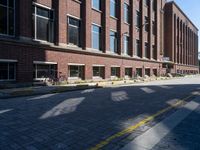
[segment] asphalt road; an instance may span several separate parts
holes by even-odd
[[[144,119],[169,106],[176,102],[177,100],[182,99],[192,94],[193,91],[200,91],[200,77],[181,78],[163,81],[155,81],[147,83],[142,83],[129,86],[98,89],[94,89],[55,94],[7,99],[0,100],[0,149],[3,150],[11,149],[44,150],[62,150],[83,150],[93,148],[97,148],[98,144],[107,141],[101,148],[111,150],[120,149],[130,142],[136,137],[140,135],[176,111],[178,109],[174,109],[159,116],[145,125],[139,126],[136,130],[122,134],[118,134],[127,128],[136,124]],[[114,135],[118,135],[119,136],[111,137]],[[159,145],[157,145],[156,149],[158,149]]]

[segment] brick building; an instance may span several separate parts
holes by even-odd
[[[171,72],[198,73],[198,66],[196,54],[198,50],[197,34],[198,30],[173,1],[166,4],[166,0],[5,0],[0,2],[1,13],[0,14],[0,83],[10,82],[25,83],[31,83],[38,80],[43,80],[47,78],[57,78],[70,81],[81,80],[95,80],[123,78],[131,78],[136,76],[153,75],[161,75],[166,73],[170,69]],[[184,41],[183,46],[179,43]],[[164,59],[169,57],[169,60]]]

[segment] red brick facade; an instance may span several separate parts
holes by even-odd
[[[49,0],[19,0],[19,4],[16,4],[15,18],[15,33],[14,37],[0,35],[0,60],[16,60],[16,81],[22,83],[33,81],[34,63],[35,61],[46,62],[55,62],[57,65],[58,76],[62,75],[67,81],[69,78],[69,64],[80,64],[84,65],[84,80],[93,80],[93,65],[102,65],[105,69],[105,79],[111,79],[111,67],[114,66],[120,67],[120,78],[124,78],[125,74],[125,68],[132,68],[132,76],[134,77],[136,73],[136,68],[141,68],[144,76],[145,72],[145,68],[150,68],[150,75],[153,75],[153,70],[157,70],[157,75],[161,75],[166,73],[166,68],[163,68],[163,57],[170,57],[170,62],[167,63],[173,64],[172,72],[177,72],[177,70],[182,70],[193,71],[190,73],[198,73],[198,67],[196,54],[198,50],[197,47],[198,43],[197,36],[198,31],[195,27],[179,9],[171,10],[170,4],[165,4],[165,0],[155,0],[155,10],[153,10],[154,4],[150,2],[148,6],[145,5],[143,0],[117,0],[117,18],[110,17],[110,1],[108,0],[101,2],[101,11],[97,11],[92,8],[91,0],[82,0],[81,2],[77,0],[61,0],[57,1]],[[171,13],[175,11],[180,18],[188,20],[191,33],[193,46],[191,49],[188,47],[184,49],[188,50],[188,55],[191,51],[192,58],[188,60],[188,63],[180,64],[175,61],[174,51],[174,35],[173,20],[174,18]],[[55,18],[54,21],[54,42],[50,43],[39,41],[34,41],[33,36],[34,32],[32,16],[33,15],[32,8],[33,5],[50,8],[53,10]],[[68,42],[67,17],[70,16],[81,19],[80,36],[80,47],[69,46]],[[92,34],[91,29],[93,23],[101,26],[102,32],[102,39],[101,41],[102,51],[97,51],[92,48]],[[118,53],[114,54],[110,52],[110,30],[115,30],[118,34]],[[130,56],[123,55],[123,37],[124,33],[129,34],[129,44]],[[124,3],[128,3],[130,10],[130,24],[124,23],[124,10],[123,12]],[[140,9],[141,15],[141,28],[136,28],[136,11]],[[141,58],[136,56],[136,39],[140,40],[142,57]],[[149,43],[149,58],[144,58],[145,52],[145,42]],[[148,22],[149,32],[146,32],[144,28],[145,22],[145,15],[149,18]],[[155,45],[156,52],[156,56],[153,60],[152,46]],[[153,22],[156,24],[156,34],[152,34]],[[183,58],[188,58],[187,53],[184,53]]]

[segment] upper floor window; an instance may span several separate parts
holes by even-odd
[[[138,40],[136,40],[136,49],[135,53],[136,51],[136,56],[141,57],[142,53],[141,52],[140,41]]]
[[[14,27],[15,29],[14,25],[15,7],[14,8],[15,4],[15,0],[0,0],[0,34],[10,35],[14,35]]]
[[[110,0],[110,16],[115,17],[117,17],[116,9],[117,5],[116,4],[116,0]]]
[[[153,10],[156,11],[157,7],[156,0],[153,0],[152,3]]]
[[[129,23],[129,5],[126,3],[124,3],[124,21],[125,23]]]
[[[144,0],[144,2],[145,6],[149,6],[149,0]]]
[[[0,62],[0,81],[15,80],[16,78],[16,63],[14,62]]]
[[[92,8],[96,9],[97,10],[101,10],[101,0],[92,0]]]
[[[149,25],[148,21],[149,23],[149,18],[145,16],[145,23],[144,24],[146,33],[147,32],[149,32]]]
[[[139,28],[140,28],[140,12],[138,11],[136,11],[136,27]]]
[[[113,31],[110,31],[110,51],[114,53],[117,53],[117,33]]]
[[[54,14],[52,10],[50,9],[45,8],[35,5],[33,7],[33,13],[34,33],[34,37],[35,39],[44,41],[53,42],[54,40]]]
[[[101,50],[101,27],[100,27],[96,25],[92,25],[92,48],[94,49]]]
[[[123,41],[124,45],[123,43],[124,47],[124,54],[126,55],[130,55],[129,48],[129,37],[126,35],[124,35]]]
[[[70,17],[68,17],[68,43],[71,44],[79,46],[80,44],[80,20]]]

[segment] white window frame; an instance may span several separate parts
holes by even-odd
[[[35,75],[36,79],[35,77],[33,80],[38,81],[38,80],[43,81],[47,79],[49,78],[37,78],[37,69],[37,65],[50,65],[48,66],[53,65],[57,65],[57,62],[53,62],[39,61],[33,61],[33,65],[36,65]]]
[[[37,20],[36,22],[37,18],[38,17],[42,18],[45,19],[49,20],[47,21],[52,20],[54,23],[55,19],[54,9],[51,8],[41,4],[33,2],[33,6],[36,6],[34,8],[34,12],[32,12],[32,16],[34,17],[34,35],[33,40],[35,41],[44,42],[51,43],[51,42],[43,40],[37,39]],[[48,18],[43,16],[37,15],[37,7],[36,9],[37,5],[39,7],[53,11],[53,19]],[[55,27],[53,23],[53,29]],[[53,38],[55,36],[53,33]]]
[[[80,72],[80,67],[85,67],[85,65],[85,64],[72,63],[68,63],[68,80],[84,80],[82,78],[78,77],[71,77],[70,70],[71,72],[70,67],[71,66],[77,66],[78,68],[79,74]],[[85,68],[83,70],[83,74],[85,74]]]
[[[7,64],[12,63],[16,64],[15,65],[14,72],[14,79],[9,79],[9,64],[8,67],[8,79],[3,79],[1,80],[0,78],[1,83],[3,81],[16,81],[16,66],[17,68],[16,63],[19,61],[15,60],[5,59],[0,59],[0,63],[9,63]]]
[[[80,45],[81,39],[80,40],[81,34],[80,29],[81,31],[81,25],[80,27],[81,23],[81,19],[72,15],[69,15],[68,13],[67,18],[67,33],[70,25],[71,26],[79,29],[79,38],[78,45],[76,45],[72,43],[70,43],[68,38],[70,37],[67,38],[67,44],[71,46],[71,45],[77,47],[81,46]],[[69,24],[69,18],[71,18],[75,19],[79,21],[79,27],[72,25]]]

